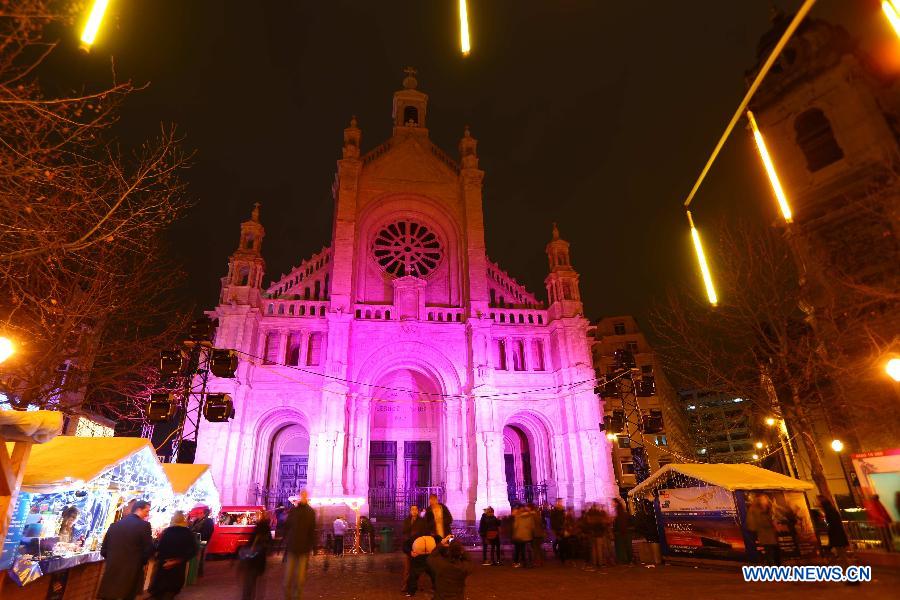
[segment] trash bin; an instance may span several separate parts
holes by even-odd
[[[380,550],[383,553],[391,552],[393,549],[393,529],[388,527],[383,527],[380,531],[381,535]]]

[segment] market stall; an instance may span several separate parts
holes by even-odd
[[[786,558],[812,556],[817,552],[817,541],[804,491],[814,488],[811,484],[751,465],[741,464],[668,464],[628,493],[631,499],[647,499],[652,500],[663,556],[671,560],[700,561],[704,560],[749,562],[758,560],[760,556],[754,537],[746,528],[747,510],[756,495],[767,495],[773,503],[778,540],[782,556]]]
[[[8,570],[6,578],[21,586],[5,584],[3,598],[35,597],[34,587],[48,587],[64,579],[71,586],[71,572],[79,569],[78,577],[84,579],[89,569],[91,580],[99,579],[101,559],[99,550],[107,527],[121,515],[131,499],[145,498],[156,504],[172,504],[173,498],[171,486],[148,440],[137,438],[101,438],[63,436],[33,448],[24,475],[19,496],[13,511],[13,519],[0,556],[0,568]]]
[[[258,520],[264,511],[264,506],[224,506],[218,514],[214,531],[206,550],[207,555],[220,554],[235,554],[238,548],[249,543]]]
[[[171,485],[174,496],[174,500],[170,505],[156,504],[151,511],[151,522],[156,530],[168,526],[174,511],[182,511],[185,515],[190,517],[198,507],[206,507],[214,517],[218,514],[221,508],[220,496],[214,482],[208,465],[194,464],[164,463],[162,467]]]

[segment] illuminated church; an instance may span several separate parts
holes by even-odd
[[[617,494],[607,440],[599,428],[603,413],[602,400],[594,394],[592,361],[576,272],[570,260],[569,246],[554,225],[547,250],[546,301],[526,289],[487,256],[482,205],[483,171],[478,169],[477,142],[466,128],[454,160],[432,142],[427,130],[428,102],[411,69],[393,98],[393,137],[363,154],[360,131],[354,118],[343,132],[343,147],[333,186],[334,222],[329,245],[264,287],[263,227],[258,204],[241,228],[239,246],[230,258],[218,306],[208,314],[219,320],[215,347],[238,349],[241,359],[236,379],[214,380],[210,388],[232,394],[237,414],[229,423],[205,423],[199,434],[196,462],[210,464],[224,503],[278,503],[305,487],[313,497],[365,497],[364,512],[382,519],[403,518],[410,503],[423,503],[432,491],[441,497],[457,520],[474,520],[488,504],[503,514],[515,501],[553,501],[560,496],[578,508],[587,502],[606,501]]]

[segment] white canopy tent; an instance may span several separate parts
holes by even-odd
[[[692,463],[688,464],[669,464],[660,469],[650,477],[629,491],[628,495],[633,498],[652,496],[652,491],[674,474],[679,474],[732,491],[743,490],[761,490],[806,491],[814,488],[813,484],[786,476],[754,465],[717,463]]]

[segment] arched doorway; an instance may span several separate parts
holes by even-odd
[[[286,505],[289,497],[297,494],[306,487],[308,478],[309,450],[310,441],[308,432],[303,426],[296,424],[291,424],[283,427],[274,434],[270,446],[267,479],[267,487],[270,491],[267,504],[270,508],[280,505]]]
[[[520,414],[513,417],[503,429],[504,455],[504,467],[507,486],[507,493],[510,504],[533,503],[540,506],[548,504],[553,476],[550,460],[549,445],[549,435],[545,425],[538,417],[528,414]]]
[[[444,404],[441,399],[440,388],[432,376],[421,371],[408,368],[401,368],[390,371],[378,379],[374,389],[376,397],[372,403],[369,457],[369,494],[370,514],[383,519],[403,519],[410,504],[425,507],[429,493],[435,493],[443,500],[442,451]]]

